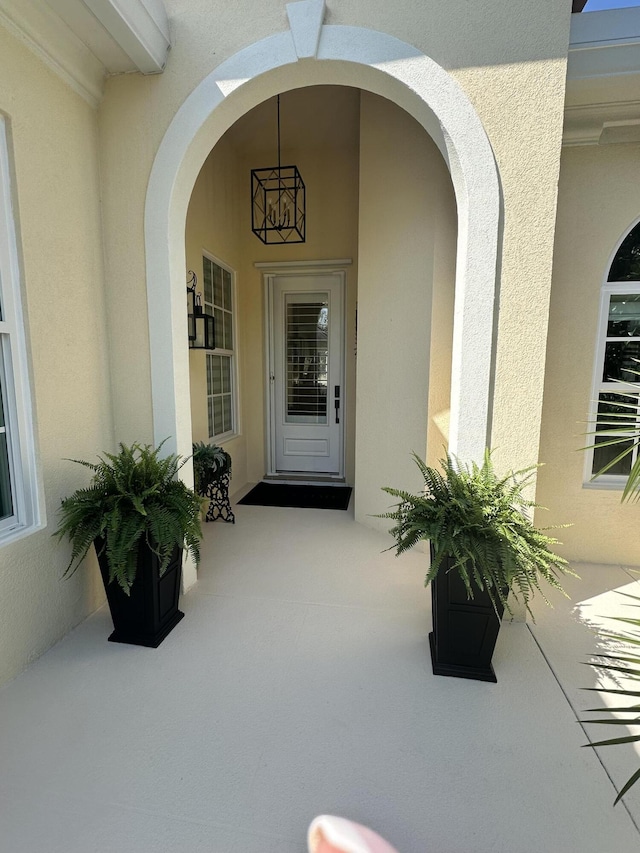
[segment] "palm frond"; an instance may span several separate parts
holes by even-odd
[[[640,724],[640,705],[636,702],[640,695],[640,690],[635,689],[640,678],[640,659],[634,654],[640,644],[640,618],[612,617],[615,621],[631,626],[634,630],[624,633],[605,631],[597,632],[600,638],[614,641],[618,646],[613,650],[597,654],[588,664],[597,670],[611,673],[618,683],[615,688],[597,687],[583,689],[590,691],[624,697],[635,702],[626,706],[606,707],[585,709],[585,713],[607,715],[603,718],[580,720],[585,724],[628,726],[636,726]],[[588,743],[583,746],[599,747],[640,742],[640,733]],[[627,781],[614,801],[615,806],[624,795],[640,778],[640,767]],[[640,602],[640,596],[627,593],[617,593],[622,597],[631,599],[635,602]],[[611,713],[637,716],[611,718]],[[620,684],[620,675],[629,683]],[[632,607],[639,605],[631,603]]]
[[[640,393],[640,381],[618,380],[614,382],[620,386],[620,391],[611,392],[621,396],[615,403],[616,408],[624,411],[598,413],[591,425],[596,427],[584,435],[598,436],[600,440],[580,449],[585,450],[593,450],[597,448],[622,446],[621,451],[592,475],[592,481],[605,474],[620,462],[630,456],[633,461],[621,497],[622,502],[629,500],[640,501],[640,423],[637,418],[638,406],[625,400],[621,395],[633,396]],[[640,370],[625,366],[625,371],[640,379]],[[640,364],[640,359],[633,359],[636,363]]]

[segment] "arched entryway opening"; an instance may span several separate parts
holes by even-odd
[[[277,93],[319,84],[350,86],[394,102],[417,120],[438,146],[450,170],[458,211],[458,224],[449,439],[450,450],[466,458],[480,458],[487,443],[495,288],[500,203],[497,172],[491,148],[477,115],[463,91],[445,71],[414,48],[387,35],[363,29],[324,26],[315,60],[298,61],[290,32],[277,35],[249,47],[221,65],[198,86],[178,111],[159,148],[150,177],[145,214],[145,225],[154,425],[155,437],[172,435],[175,450],[188,456],[191,443],[188,353],[184,344],[186,338],[184,229],[188,204],[198,173],[214,145],[242,115]],[[377,485],[394,482],[412,448],[393,435],[394,453],[381,453],[381,448],[389,445],[388,426],[367,408],[366,386],[357,404],[355,484],[360,495],[355,514],[364,520],[378,505],[368,475],[375,467]],[[411,394],[411,375],[398,377],[405,394]]]

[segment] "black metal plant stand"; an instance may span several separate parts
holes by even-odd
[[[235,523],[235,516],[232,510],[229,499],[229,491],[230,475],[226,473],[207,485],[204,497],[208,498],[210,502],[205,518],[205,522],[216,521],[219,517],[226,522]]]

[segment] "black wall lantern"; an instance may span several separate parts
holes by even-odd
[[[306,209],[305,186],[297,166],[282,166],[280,146],[280,96],[277,95],[277,132],[278,166],[251,170],[252,212],[252,231],[264,243],[298,243],[305,242]]]
[[[197,277],[194,271],[189,271],[187,285],[188,329],[189,348],[211,350],[215,349],[215,330],[214,317],[204,312],[202,306],[201,295],[196,292]]]

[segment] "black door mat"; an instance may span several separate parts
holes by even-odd
[[[294,485],[262,482],[257,485],[237,503],[247,505],[343,510],[348,508],[352,488],[344,486],[316,485]]]

